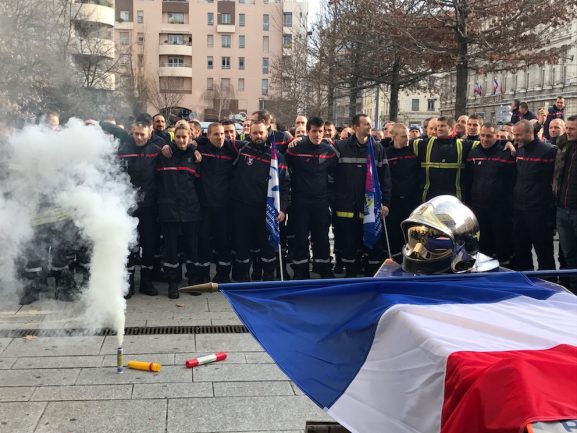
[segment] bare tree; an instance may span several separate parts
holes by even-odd
[[[236,98],[236,93],[233,85],[227,79],[222,79],[211,89],[207,89],[202,96],[206,104],[205,115],[204,114],[205,120],[217,121],[236,113],[238,110],[238,101]]]
[[[182,87],[182,78],[176,77],[161,77],[157,74],[156,77],[149,77],[146,81],[145,87],[147,91],[148,100],[158,112],[167,112],[173,107],[179,106],[179,105],[183,98]]]
[[[567,48],[562,45],[555,46],[550,43],[556,32],[564,26],[568,26],[576,11],[577,0],[569,0],[561,2],[542,2],[531,0],[423,0],[421,9],[417,13],[398,16],[397,26],[406,40],[411,41],[412,54],[424,59],[436,70],[444,71],[456,70],[456,92],[455,115],[464,114],[466,109],[468,72],[472,70],[483,73],[494,71],[513,70],[533,64],[555,63]]]

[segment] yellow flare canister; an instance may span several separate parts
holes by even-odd
[[[129,361],[127,365],[129,369],[134,369],[138,370],[154,372],[159,372],[161,368],[161,364],[157,363],[142,361]]]

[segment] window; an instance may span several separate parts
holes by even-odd
[[[435,111],[435,99],[428,99],[427,108],[428,111]]]
[[[270,58],[266,57],[262,59],[262,73],[264,74],[268,74],[269,72],[269,59]]]
[[[226,92],[228,92],[229,91],[231,86],[230,79],[231,78],[222,78],[221,81],[221,89]]]
[[[137,13],[137,23],[143,23],[144,19],[144,11],[142,10],[138,10]]]
[[[263,40],[262,49],[263,53],[268,53],[269,51],[269,37],[267,36],[263,36]]]
[[[221,21],[220,19],[220,24],[227,25],[231,25],[232,23],[232,15],[229,13],[221,13],[220,15]]]
[[[292,34],[283,34],[283,48],[292,48]]]
[[[207,78],[207,90],[213,90],[214,82],[213,78]]]
[[[283,26],[286,27],[292,27],[292,12],[284,12],[283,15]]]
[[[129,55],[127,54],[121,54],[119,58],[119,63],[122,65],[127,65],[129,62]]]
[[[121,10],[119,14],[119,21],[122,22],[126,22],[130,21],[130,15],[128,10]]]
[[[182,13],[168,13],[168,23],[173,24],[184,24],[184,14]]]
[[[411,111],[419,111],[419,104],[420,100],[418,99],[411,99]]]
[[[175,45],[183,45],[184,43],[184,35],[178,34],[168,34],[168,44]]]
[[[245,48],[245,36],[243,35],[239,35],[239,48]]]
[[[207,24],[210,26],[214,25],[214,13],[210,12],[207,15]]]
[[[139,45],[143,45],[144,41],[144,33],[140,32],[138,32],[137,35],[137,44]]]
[[[226,56],[221,58],[221,68],[224,69],[230,69],[231,65],[230,61],[230,57]]]
[[[245,87],[245,85],[244,78],[239,78],[238,81],[237,87],[238,91],[244,91]]]
[[[244,70],[245,68],[245,58],[243,57],[239,57],[239,70]]]
[[[268,79],[262,79],[261,85],[262,95],[264,96],[268,96],[268,88],[269,82],[268,84]]]
[[[263,31],[268,31],[269,29],[269,15],[267,14],[263,14]]]
[[[213,69],[213,65],[214,59],[213,61],[213,56],[208,56],[207,59],[207,69]]]
[[[243,12],[242,14],[239,14],[239,26],[241,27],[245,27],[246,21],[246,16]]]
[[[214,35],[210,34],[208,35],[207,36],[207,48],[213,48],[214,46]]]
[[[119,37],[119,41],[120,45],[129,45],[130,39],[130,33],[128,32],[120,32]]]
[[[221,38],[221,47],[224,48],[231,48],[231,39],[232,41],[231,35],[222,35]]]
[[[184,59],[181,57],[169,57],[168,60],[168,66],[171,67],[180,67],[184,66]]]

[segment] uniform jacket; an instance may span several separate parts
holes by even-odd
[[[390,172],[392,188],[391,194],[393,199],[398,198],[415,198],[418,203],[420,201],[419,192],[419,184],[420,164],[412,148],[408,146],[398,149],[392,146],[387,149],[387,157]]]
[[[278,152],[284,155],[286,153],[289,144],[293,139],[292,135],[289,132],[285,131],[272,130],[269,126],[268,132],[268,136],[267,143],[271,147],[273,139],[275,142],[276,148]]]
[[[432,137],[427,140],[415,139],[412,143],[413,150],[419,161],[421,167],[420,184],[421,198],[424,202],[436,196],[445,194],[455,196],[461,200],[467,200],[467,183],[465,169],[466,160],[472,148],[476,146],[475,142],[453,138],[442,138]]]
[[[120,160],[123,167],[129,176],[131,183],[138,191],[137,198],[138,207],[150,207],[155,205],[156,201],[156,188],[155,175],[156,161],[163,143],[153,138],[147,142],[144,146],[137,146],[134,141],[133,137],[125,130],[109,123],[105,122],[101,122],[101,126],[103,130],[115,136],[120,141],[118,149],[117,156]]]
[[[271,156],[271,147],[267,144],[259,146],[249,141],[246,145],[238,148],[238,159],[234,168],[231,187],[231,197],[233,202],[249,206],[260,207],[265,207],[267,200],[268,184]],[[280,204],[281,211],[286,212],[289,202],[290,182],[285,161],[284,156],[277,151],[277,156],[279,171]]]
[[[334,207],[338,217],[346,214],[363,213],[365,201],[365,188],[368,151],[368,142],[364,144],[359,143],[355,135],[345,140],[337,141],[335,146],[338,156],[338,163],[335,176],[335,196]],[[386,206],[390,206],[391,192],[391,181],[387,158],[384,149],[380,143],[373,142],[375,159],[382,196],[381,203]]]
[[[291,179],[291,195],[293,204],[303,204],[321,206],[328,206],[329,202],[329,174],[333,172],[336,167],[338,160],[337,155],[333,146],[323,141],[318,145],[314,144],[306,137],[293,147],[288,149],[285,158],[288,166]]]
[[[197,182],[200,176],[193,148],[189,146],[186,150],[180,150],[175,144],[171,142],[172,157],[167,158],[162,155],[158,156],[157,175],[159,222],[198,222],[201,218],[199,198],[197,192]]]
[[[516,173],[515,157],[511,155],[509,151],[504,149],[504,142],[497,141],[491,148],[485,149],[480,145],[471,150],[467,159],[467,169],[471,183],[470,188],[470,204],[475,207],[483,208],[510,207],[513,199],[513,191]]]
[[[557,119],[564,119],[564,109],[560,110],[555,106],[551,106],[553,107],[549,107],[546,119],[542,129],[544,129],[543,134],[545,138],[550,139],[549,130],[549,125],[552,120]]]
[[[205,137],[197,137],[198,149],[202,156],[202,161],[200,165],[201,176],[200,181],[201,188],[199,190],[201,203],[205,206],[210,207],[227,207],[230,203],[230,187],[233,170],[233,163],[237,156],[237,152],[230,141],[226,140],[221,148],[217,148]]]
[[[540,209],[554,206],[554,200],[552,190],[552,185],[557,147],[538,140],[533,140],[532,142],[518,149],[516,158],[517,174],[517,179],[514,191],[514,203],[515,209],[522,210]]]

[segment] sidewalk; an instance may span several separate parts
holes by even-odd
[[[125,369],[123,374],[116,373],[116,336],[92,336],[0,338],[0,433],[151,433],[220,432],[303,432],[306,420],[331,421],[329,417],[297,389],[276,366],[250,334],[182,334],[178,335],[156,335],[126,336],[124,344],[124,363],[130,360],[154,361],[163,364],[159,374]],[[239,325],[239,321],[223,296],[217,293],[195,297],[186,295],[175,301],[167,299],[165,285],[159,284],[161,294],[157,297],[146,297],[138,294],[128,301],[126,327],[144,327],[202,325]],[[28,306],[0,305],[0,331],[10,329],[49,329],[82,328],[76,305],[44,300]],[[220,351],[228,352],[228,360],[191,369],[184,368],[184,360]]]

